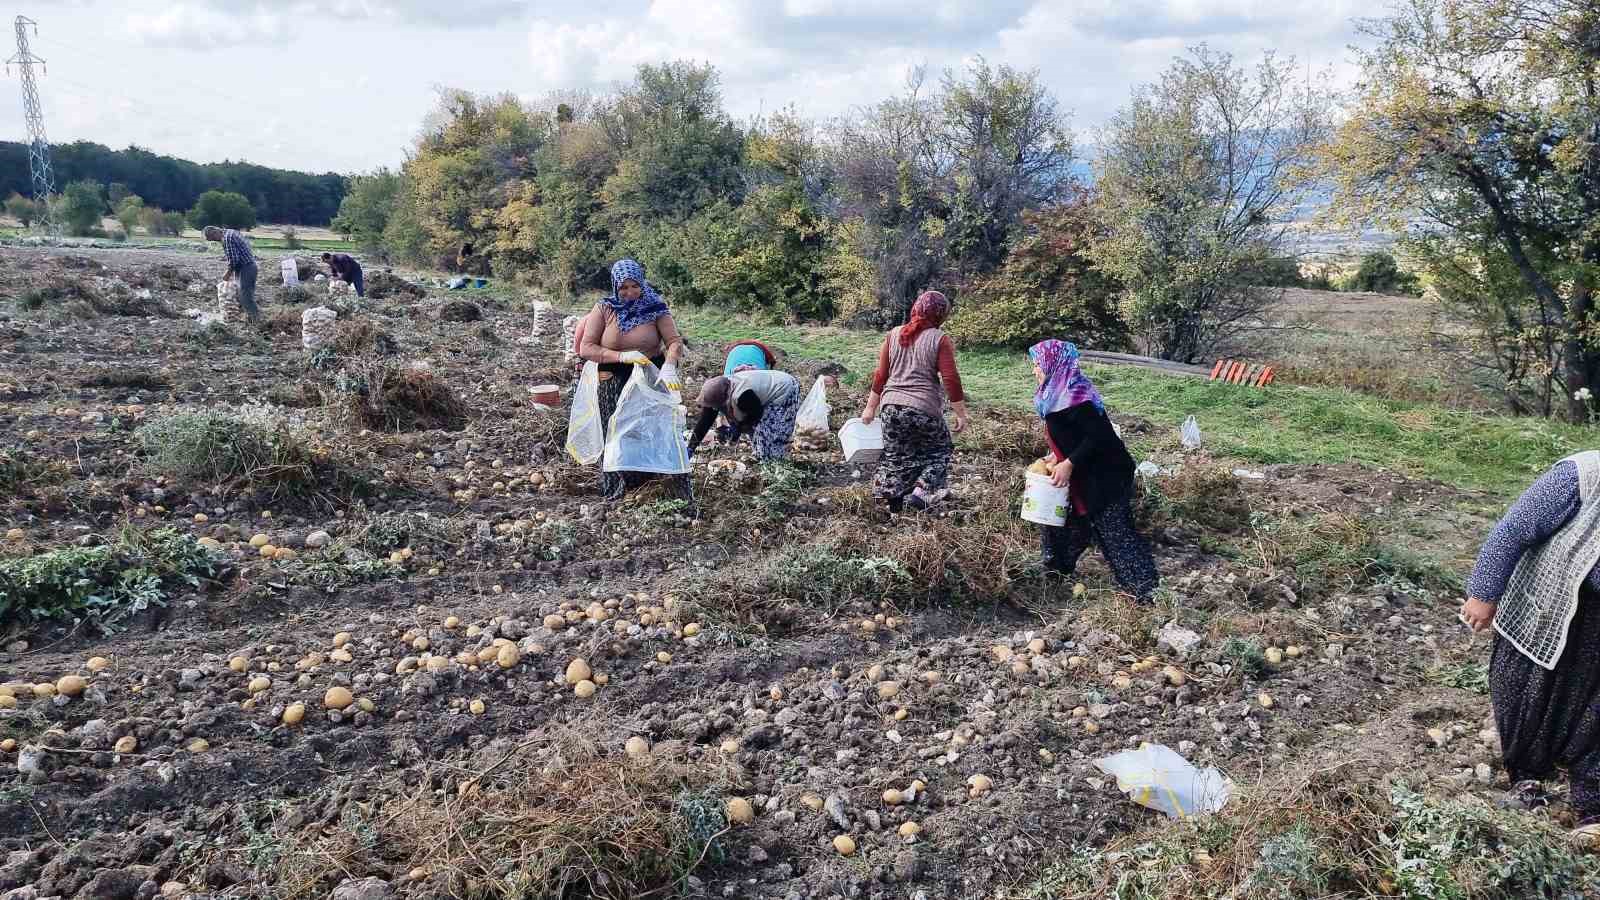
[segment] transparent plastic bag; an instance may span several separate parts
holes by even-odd
[[[598,365],[590,360],[583,367],[579,382],[573,394],[566,448],[570,456],[581,465],[591,465],[600,459],[604,450],[604,434],[599,412],[598,395]]]
[[[830,407],[827,401],[825,376],[818,376],[799,409],[796,420],[796,431],[825,435],[830,431],[829,419]]]
[[[640,365],[625,384],[609,423],[602,462],[603,471],[644,472],[662,474],[684,474],[690,470],[686,442],[683,437],[687,414],[661,379],[659,369],[652,365]]]
[[[1202,437],[1196,416],[1190,415],[1184,421],[1180,430],[1180,438],[1182,446],[1187,450],[1196,450],[1200,448],[1202,443]]]
[[[1181,819],[1214,813],[1225,805],[1231,794],[1232,783],[1215,768],[1198,769],[1178,753],[1163,745],[1142,743],[1137,750],[1126,751],[1096,760],[1093,764],[1103,772],[1116,778],[1118,785],[1136,804],[1160,811],[1172,818]]]

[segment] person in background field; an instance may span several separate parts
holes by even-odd
[[[677,365],[685,345],[666,304],[646,279],[643,268],[635,261],[626,258],[615,263],[611,268],[612,294],[597,304],[580,325],[579,354],[583,359],[597,363],[599,369],[597,395],[600,419],[607,430],[625,385],[636,374],[638,366],[651,361],[660,368],[661,378],[669,391],[681,391]],[[606,500],[621,500],[627,489],[657,476],[646,473],[601,471],[601,491]],[[674,495],[690,504],[690,516],[694,514],[692,486],[688,475],[669,475]]]
[[[1078,560],[1092,543],[1098,544],[1119,586],[1142,602],[1150,602],[1160,578],[1148,543],[1137,530],[1133,516],[1135,462],[1111,424],[1098,391],[1078,367],[1079,352],[1072,343],[1048,339],[1028,349],[1038,385],[1033,403],[1045,426],[1051,452],[1051,482],[1057,487],[1068,487],[1070,508],[1064,526],[1039,525],[1045,570],[1065,578],[1074,575]]]
[[[943,404],[947,395],[956,414],[955,433],[966,429],[969,419],[952,343],[939,327],[949,315],[950,303],[942,293],[929,290],[918,296],[907,323],[890,330],[882,346],[869,395],[860,419],[868,425],[881,414],[883,418],[884,448],[874,480],[874,495],[897,514],[907,503],[914,509],[925,509],[945,496],[954,444],[944,419]]]
[[[756,458],[761,461],[785,459],[788,454],[793,437],[800,400],[799,381],[790,374],[778,371],[747,368],[730,375],[714,377],[703,384],[699,397],[700,413],[688,445],[689,453],[693,454],[720,413],[727,418],[732,431],[719,433],[720,440],[730,443],[744,433],[751,433]]]
[[[364,280],[362,268],[358,262],[348,254],[324,252],[321,256],[323,262],[329,265],[334,277],[350,283],[353,287],[357,296],[364,297]]]
[[[1488,535],[1467,585],[1468,597],[1461,609],[1461,619],[1476,632],[1495,629],[1488,679],[1495,722],[1502,744],[1504,764],[1512,783],[1511,803],[1530,808],[1549,803],[1540,782],[1560,768],[1567,772],[1576,824],[1571,840],[1590,849],[1600,849],[1600,565],[1600,541],[1594,536],[1600,525],[1600,451],[1587,451],[1558,462],[1527,489]]]
[[[258,274],[258,268],[249,243],[238,231],[208,225],[202,232],[208,242],[221,242],[228,264],[225,280],[237,279],[239,288],[239,302],[252,323],[260,322],[260,314],[254,298]]]
[[[754,340],[744,340],[728,345],[723,375],[728,376],[747,369],[763,370],[776,368],[777,362],[775,354],[761,342]]]

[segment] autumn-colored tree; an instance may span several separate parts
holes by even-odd
[[[1125,316],[1148,352],[1161,358],[1195,363],[1253,322],[1282,295],[1280,290],[1256,285],[1264,260],[1281,255],[1288,221],[1310,187],[1299,174],[1326,133],[1326,101],[1291,62],[1267,55],[1251,71],[1236,65],[1230,55],[1201,47],[1173,63],[1158,82],[1137,89],[1130,104],[1114,117],[1096,171],[1097,214],[1109,233],[1088,249],[1100,268],[1123,283]]]
[[[1361,30],[1376,42],[1361,58],[1364,74],[1349,116],[1326,149],[1326,162],[1337,178],[1336,207],[1352,218],[1401,224],[1406,216],[1420,215],[1428,221],[1417,239],[1430,274],[1452,277],[1458,313],[1480,327],[1480,349],[1501,365],[1512,407],[1538,412],[1551,392],[1566,399],[1553,407],[1577,422],[1587,419],[1589,398],[1600,388],[1600,342],[1595,293],[1600,251],[1600,9],[1592,0],[1406,0],[1390,16],[1361,22]],[[1461,276],[1496,287],[1471,300]],[[1528,382],[1529,378],[1550,378],[1550,390]],[[1515,290],[1504,276],[1510,271],[1521,281]]]

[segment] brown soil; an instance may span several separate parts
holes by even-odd
[[[357,822],[379,827],[396,790],[449,790],[519,745],[558,748],[572,728],[619,760],[629,737],[645,737],[657,755],[703,773],[702,785],[752,799],[757,819],[721,838],[725,861],[706,861],[679,888],[690,895],[775,898],[991,896],[1075,845],[1101,846],[1154,820],[1105,782],[1091,761],[1149,740],[1243,780],[1356,753],[1377,734],[1414,779],[1492,794],[1470,777],[1476,763],[1499,764],[1479,738],[1487,698],[1430,681],[1430,672],[1487,658],[1455,621],[1453,597],[1392,579],[1360,578],[1340,588],[1257,589],[1251,538],[1157,515],[1151,531],[1173,600],[1154,611],[1118,599],[1095,553],[1080,572],[1088,594],[1041,582],[1027,568],[1029,531],[1009,517],[1010,487],[1027,449],[1026,423],[999,423],[984,450],[960,454],[946,528],[992,528],[994,554],[1006,553],[1005,597],[825,603],[718,595],[719,577],[754,570],[826,532],[885,552],[916,519],[891,523],[864,503],[863,474],[828,453],[799,454],[814,486],[762,508],[758,491],[697,467],[701,522],[676,520],[649,487],[619,507],[598,500],[595,472],[575,467],[562,451],[566,414],[534,407],[527,386],[576,381],[554,347],[519,343],[532,315],[477,296],[484,321],[459,322],[378,301],[353,315],[395,337],[398,361],[420,361],[470,409],[463,431],[366,431],[317,402],[334,391],[335,373],[310,370],[296,333],[200,338],[184,318],[59,315],[0,302],[0,431],[8,442],[71,468],[69,479],[0,497],[1,530],[22,529],[9,555],[62,546],[123,524],[170,524],[229,545],[235,576],[185,595],[124,633],[103,639],[64,625],[11,634],[29,648],[0,655],[0,681],[54,681],[98,655],[111,661],[81,698],[0,709],[0,736],[19,743],[0,764],[0,892],[31,884],[44,896],[126,896],[174,881],[176,897],[281,897],[280,854]],[[171,410],[266,400],[298,409],[324,449],[371,488],[279,499],[235,485],[169,483],[146,475],[131,429]],[[1341,467],[1275,467],[1238,488],[1249,509],[1280,521],[1347,516],[1451,566],[1463,563],[1492,512],[1483,501],[1440,486]],[[101,266],[175,310],[194,304],[186,283],[215,281],[215,259],[150,251],[0,252],[0,297]],[[426,512],[434,524],[401,538],[412,555],[379,581],[326,589],[308,574],[310,531],[353,542],[375,516]],[[408,877],[417,860],[386,857],[380,848],[332,866],[303,896],[324,896],[343,878],[378,877],[405,898],[451,896],[443,876]],[[403,658],[476,652],[499,636],[523,648],[515,665],[451,663],[441,672],[396,672]],[[1233,636],[1308,651],[1254,675],[1238,671],[1224,651]],[[1188,659],[1157,645],[1153,632],[1174,616],[1204,637]],[[561,679],[577,656],[608,680],[584,700]],[[334,684],[373,704],[372,712],[330,714],[321,700]],[[258,532],[301,553],[295,562],[266,562],[244,542]],[[915,804],[885,806],[883,791],[926,782]],[[351,662],[331,658],[336,633],[348,632]],[[860,849],[844,859],[829,842],[850,832]],[[281,724],[291,702],[308,707],[298,727]],[[969,777],[982,774],[995,789],[969,798]],[[895,833],[909,819],[924,829],[912,843]],[[252,701],[247,684],[268,676],[272,688]],[[1181,687],[1162,676],[1166,664],[1186,672]],[[1452,738],[1439,749],[1427,729],[1444,728]],[[584,620],[547,630],[548,615]]]

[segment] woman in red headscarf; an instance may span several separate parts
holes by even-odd
[[[860,418],[867,424],[882,415],[885,445],[874,481],[874,497],[886,502],[891,512],[898,512],[908,503],[915,509],[924,509],[944,496],[954,442],[944,420],[944,401],[947,396],[956,414],[955,433],[966,429],[969,419],[952,342],[939,328],[950,313],[950,303],[943,293],[929,290],[917,297],[908,322],[891,330],[884,340],[868,400]]]

